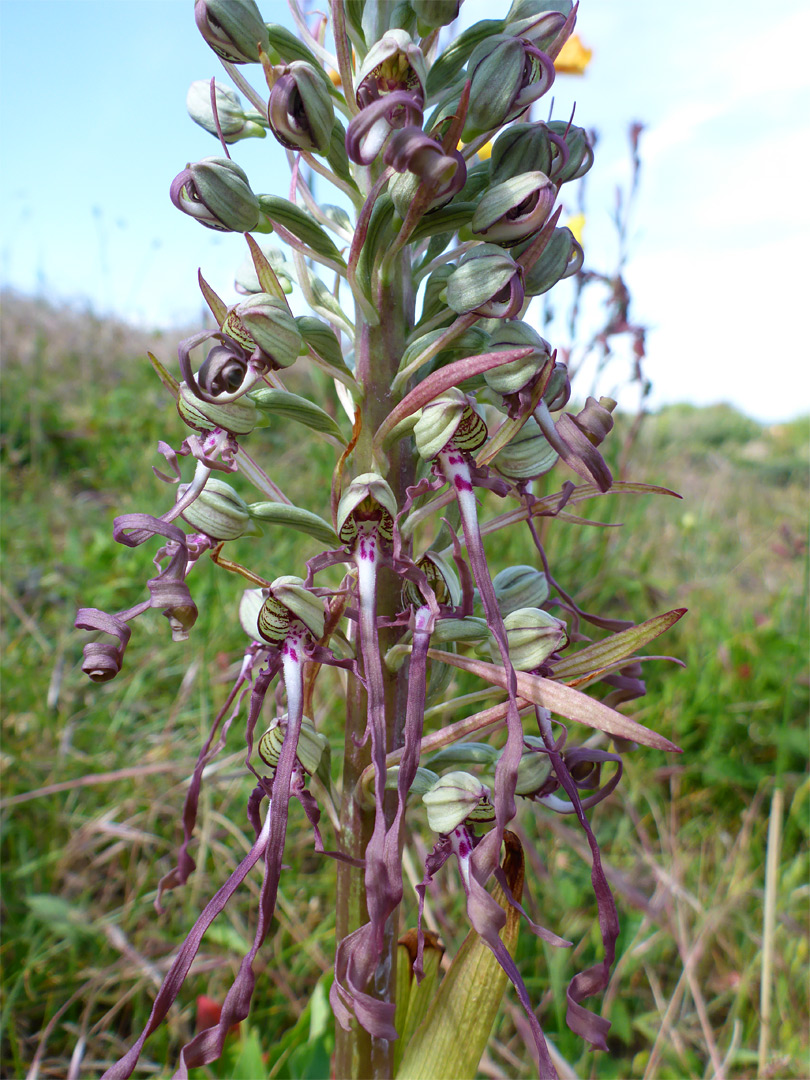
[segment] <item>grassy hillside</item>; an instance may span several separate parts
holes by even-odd
[[[97,1076],[143,1026],[172,950],[206,900],[251,844],[243,806],[249,789],[237,731],[203,791],[196,872],[159,918],[152,907],[158,878],[171,866],[186,782],[208,724],[224,698],[245,642],[234,613],[241,586],[202,564],[193,591],[201,616],[188,643],[171,646],[157,613],[138,620],[119,679],[97,687],[80,672],[82,636],[71,627],[79,604],[114,610],[137,602],[150,566],[146,547],[130,552],[111,540],[112,517],[128,511],[163,512],[172,499],[152,473],[158,438],[180,444],[184,430],[144,356],[148,348],[170,364],[177,341],[6,294],[2,314],[3,655],[3,940],[2,1077],[23,1076],[37,1053],[40,1076],[65,1076],[74,1047],[81,1046],[80,1076]],[[551,564],[584,608],[640,620],[678,605],[690,612],[655,648],[687,665],[656,661],[644,665],[649,694],[629,710],[684,748],[678,760],[642,748],[627,755],[625,775],[615,794],[591,813],[623,922],[617,964],[601,1010],[613,1020],[609,1055],[587,1053],[564,1025],[564,988],[574,961],[522,933],[517,956],[542,1023],[572,1077],[758,1076],[763,944],[774,959],[765,1076],[808,1076],[808,967],[807,599],[808,419],[766,429],[726,407],[675,406],[647,418],[631,445],[631,422],[620,417],[614,446],[627,455],[625,478],[665,485],[684,497],[609,496],[585,505],[583,516],[624,525],[610,530],[554,522],[546,537]],[[256,1010],[213,1075],[256,1077],[258,1053],[268,1054],[273,1077],[325,1077],[332,1035],[323,1015],[323,979],[333,960],[334,866],[315,855],[301,814],[294,810],[275,929],[261,956]],[[528,881],[530,914],[574,942],[582,967],[599,955],[586,846],[569,819],[522,810],[519,825],[535,852]],[[194,1029],[198,994],[221,1000],[252,934],[259,884],[253,879],[210,931],[172,1021],[149,1040],[139,1068],[161,1076]],[[332,449],[308,444],[278,428],[256,434],[257,458],[274,462],[292,499],[320,511],[314,478],[328,478]],[[521,1011],[509,994],[481,1071],[484,1076],[531,1077]],[[292,541],[277,530],[267,536],[265,575],[298,572]],[[766,876],[768,828],[776,813],[782,823],[779,861]],[[762,939],[765,893],[775,901],[776,922]],[[458,944],[461,928],[448,921],[439,927],[449,949]],[[531,550],[514,546],[499,557],[534,562]],[[338,712],[318,718],[338,744]]]

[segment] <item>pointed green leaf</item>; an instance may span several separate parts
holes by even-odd
[[[476,931],[470,930],[443,979],[422,1023],[409,1039],[399,1068],[396,1073],[397,1080],[474,1080],[480,1059],[486,1047],[507,983],[507,976],[490,949]],[[520,902],[523,886],[523,855],[514,848],[518,841],[508,832],[503,836],[508,849],[504,868],[513,896]],[[517,911],[506,899],[499,885],[493,889],[493,897],[505,911],[506,922],[499,936],[513,957],[517,946],[520,917]],[[519,866],[510,865],[510,858],[519,861]]]
[[[177,380],[150,351],[147,354],[153,367],[162,383],[175,399],[177,399],[180,384]]]
[[[555,678],[568,682],[603,669],[608,665],[615,667],[617,662],[629,657],[646,644],[664,632],[681,618],[686,612],[686,608],[678,608],[650,619],[638,625],[612,635],[603,641],[590,645],[567,657],[554,666]]]
[[[267,501],[250,504],[248,508],[253,518],[265,522],[292,528],[312,536],[329,547],[338,548],[340,544],[338,538],[331,525],[315,514],[301,508],[277,502]]]
[[[620,738],[670,752],[681,752],[679,748],[667,739],[637,722],[585,694],[566,685],[540,676],[518,671],[516,675],[518,696],[524,700],[548,709],[557,714]],[[427,656],[477,675],[492,684],[507,690],[508,682],[504,668],[490,663],[430,648]]]
[[[204,298],[216,321],[217,325],[221,327],[227,316],[228,310],[226,303],[222,300],[211,286],[207,283],[202,274],[201,270],[198,270],[198,280],[200,288]]]
[[[318,405],[303,397],[289,392],[271,388],[263,388],[248,394],[262,412],[283,417],[299,423],[315,431],[329,435],[339,440],[345,446],[347,442],[335,420]]]
[[[261,248],[248,232],[246,238],[259,283],[264,292],[281,300],[286,303],[284,290],[276,274]]]

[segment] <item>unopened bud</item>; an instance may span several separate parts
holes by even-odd
[[[504,618],[504,626],[506,630],[510,659],[514,668],[521,671],[530,671],[540,667],[550,655],[567,644],[568,638],[565,624],[540,608],[518,608]],[[496,641],[490,640],[490,653],[494,662],[499,662],[500,655]]]
[[[247,113],[243,110],[241,100],[238,94],[232,90],[217,83],[215,85],[216,117],[211,103],[210,80],[197,80],[190,85],[186,100],[187,110],[193,121],[210,133],[218,137],[217,118],[224,141],[230,144],[245,138],[253,137],[264,138],[266,133],[261,122],[265,119],[261,115],[253,111]]]
[[[574,274],[581,268],[584,258],[582,249],[568,228],[556,228],[552,236],[539,258],[525,274],[525,291],[527,296],[541,295],[551,289],[557,282]]]
[[[269,39],[266,26],[254,0],[195,0],[195,20],[203,37],[216,54],[226,61],[236,64],[258,62],[260,58],[259,44],[265,51],[269,50]]]
[[[193,503],[184,510],[181,517],[197,531],[217,540],[232,540],[244,535],[262,535],[262,530],[252,521],[247,504],[231,486],[222,480],[209,478],[204,489]],[[178,489],[178,501],[185,493],[189,485],[180,485]]]
[[[458,17],[461,0],[411,0],[410,5],[417,17],[420,34],[425,35],[425,31],[448,25]]]
[[[550,346],[530,325],[519,320],[502,322],[492,331],[490,347],[493,351],[511,349],[522,345],[533,346],[533,351],[528,356],[485,372],[484,377],[488,386],[497,393],[504,394],[515,393],[524,387],[546,364],[550,355]]]
[[[251,295],[236,305],[232,312],[249,336],[249,340],[278,368],[289,367],[304,350],[304,342],[293,317],[285,301],[261,292]],[[247,343],[240,340],[240,344],[249,348]],[[228,333],[228,329],[223,325],[223,330]]]
[[[483,316],[493,318],[510,318],[517,314],[524,302],[523,270],[508,253],[495,244],[481,244],[465,253],[447,281],[446,298],[447,305],[459,315],[474,311]]]
[[[552,210],[556,196],[556,188],[543,172],[533,171],[514,176],[489,188],[480,201],[473,216],[471,224],[472,231],[486,241],[501,244],[514,243],[531,235],[541,229]]]
[[[556,362],[550,378],[543,395],[543,400],[547,405],[550,411],[556,411],[563,408],[570,398],[571,388],[567,365],[561,362]]]
[[[250,188],[247,176],[241,168],[227,158],[210,157],[189,165],[173,180],[170,189],[170,198],[175,206],[207,227],[219,231],[248,232],[258,225],[261,217],[258,200]]]
[[[431,790],[422,795],[422,800],[427,809],[429,827],[435,832],[447,835],[464,822],[488,822],[494,820],[495,812],[489,797],[489,789],[470,773],[458,771],[448,773],[441,777]]]
[[[546,574],[528,565],[518,565],[501,570],[492,580],[498,606],[503,618],[520,608],[539,608],[545,601],[550,593]]]
[[[334,111],[331,99],[323,78],[310,64],[303,61],[293,61],[274,84],[270,92],[268,108],[268,119],[272,132],[280,143],[289,149],[298,149],[325,154],[330,146],[334,121]]]
[[[514,123],[502,131],[493,144],[490,159],[490,182],[496,184],[528,172],[540,172],[548,176],[550,171],[553,158],[553,149],[547,126],[539,123]]]
[[[552,765],[547,755],[530,749],[522,754],[518,767],[515,794],[522,796],[532,796],[541,790],[551,775],[552,771]]]
[[[565,122],[553,121],[548,126],[550,132],[564,140],[568,150],[567,159],[560,155],[555,159],[549,174],[557,185],[580,178],[587,173],[593,164],[594,155],[592,138],[585,129]]]
[[[499,127],[517,116],[549,89],[554,79],[553,63],[548,56],[526,40],[505,34],[496,34],[488,37],[476,47],[469,59],[467,70],[471,83],[470,101],[463,138],[467,141],[483,133]]]
[[[492,463],[500,473],[512,480],[527,480],[546,474],[557,461],[558,455],[548,442],[534,419],[530,417],[514,438],[497,454]]]

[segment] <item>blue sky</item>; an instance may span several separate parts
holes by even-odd
[[[789,0],[766,10],[754,0],[690,0],[654,6],[641,0],[581,0],[578,30],[595,55],[584,79],[559,77],[553,90],[555,118],[567,118],[574,103],[578,123],[599,130],[596,163],[587,181],[586,265],[609,271],[616,261],[616,235],[611,220],[615,189],[629,174],[626,133],[630,121],[643,121],[641,190],[633,215],[627,269],[636,319],[649,325],[647,370],[654,384],[653,401],[731,402],[762,421],[779,421],[809,410],[806,249],[810,234],[810,213],[805,176],[810,144],[810,78],[804,50],[810,37],[810,12],[804,0]],[[217,153],[217,142],[188,119],[184,99],[191,80],[227,76],[194,27],[191,0],[0,0],[0,135],[3,151],[0,192],[4,209],[0,257],[1,284],[85,304],[145,324],[169,325],[199,317],[198,266],[226,299],[233,300],[232,273],[243,257],[242,238],[213,233],[177,212],[168,200],[169,183],[186,162]],[[249,175],[254,190],[287,193],[287,167],[281,148],[270,138],[239,143],[230,152]],[[464,24],[508,10],[499,0],[467,0],[462,10]],[[259,2],[266,19],[291,25],[285,3]],[[620,363],[599,391],[608,393],[624,379]]]

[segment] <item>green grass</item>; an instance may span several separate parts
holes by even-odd
[[[546,1032],[577,1077],[703,1077],[721,1060],[729,1077],[757,1077],[765,888],[777,898],[766,1076],[808,1076],[807,919],[808,915],[807,652],[807,421],[765,429],[727,407],[696,409],[684,405],[647,419],[631,452],[626,478],[666,485],[684,496],[610,496],[583,506],[583,517],[625,524],[603,529],[551,521],[543,529],[554,574],[584,608],[639,621],[675,606],[690,613],[650,650],[685,661],[645,663],[648,694],[629,711],[684,748],[677,760],[641,747],[627,754],[623,783],[592,815],[623,921],[614,976],[600,1007],[613,1020],[609,1055],[588,1053],[564,1025],[564,987],[574,971],[599,959],[599,943],[584,840],[571,821],[528,804],[518,821],[530,851],[526,906],[535,919],[575,941],[574,953],[545,949],[523,932],[517,956]],[[193,593],[201,614],[189,643],[171,646],[162,616],[149,614],[136,622],[122,674],[112,684],[93,686],[80,673],[82,634],[71,629],[76,606],[125,607],[140,598],[151,567],[148,545],[132,551],[113,543],[110,526],[116,513],[165,510],[173,496],[151,473],[160,437],[178,446],[185,432],[144,357],[149,348],[169,363],[175,341],[7,296],[3,316],[4,380],[2,425],[4,566],[3,971],[1,1076],[24,1076],[39,1047],[41,1076],[64,1075],[77,1042],[82,1044],[81,1076],[98,1076],[142,1028],[173,948],[252,840],[244,809],[251,785],[242,766],[237,728],[202,796],[196,872],[159,918],[152,907],[158,878],[171,866],[185,786],[200,743],[230,684],[244,641],[234,613],[241,585],[206,562],[195,570]],[[276,923],[257,961],[258,989],[249,1027],[229,1045],[225,1061],[199,1075],[255,1077],[261,1054],[275,1077],[324,1077],[333,1035],[322,1003],[333,951],[334,865],[314,855],[304,816],[294,807]],[[148,1040],[140,1075],[164,1075],[194,1028],[197,995],[222,999],[252,932],[259,882],[251,878],[204,941],[193,974],[167,1024]],[[291,498],[323,514],[318,485],[326,483],[334,456],[326,443],[305,443],[280,428],[257,432],[251,447],[261,461],[274,460]],[[508,993],[481,1075],[532,1077],[521,1009]],[[237,541],[228,553],[272,576],[299,570],[301,548],[277,529],[260,541]],[[446,870],[440,929],[450,952],[464,936],[460,888]],[[766,883],[768,824],[776,784],[786,795],[778,872]],[[505,542],[488,543],[494,567],[536,559],[519,529]],[[338,746],[340,714],[326,705],[317,719]],[[429,841],[416,809],[411,816],[419,843]],[[629,425],[619,419],[615,455]],[[568,478],[554,473],[548,491]],[[416,916],[409,898],[404,922]]]

